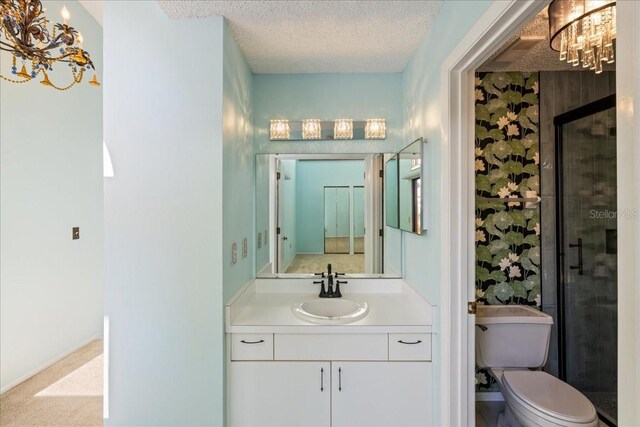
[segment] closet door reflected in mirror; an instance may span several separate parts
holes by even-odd
[[[365,230],[365,190],[363,186],[361,187],[353,187],[353,252],[356,254],[364,254],[365,250],[364,248]]]
[[[351,254],[350,245],[350,187],[344,187],[324,186],[324,198],[325,202],[324,211],[325,212],[324,219],[325,228],[324,239],[324,254]]]

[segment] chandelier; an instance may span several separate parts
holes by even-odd
[[[603,71],[603,63],[614,63],[614,50],[613,41],[616,37],[616,11],[615,0],[554,0],[549,6],[549,27],[551,43],[551,48],[560,52],[560,59],[577,67],[582,62],[582,67],[594,70],[597,75]]]
[[[66,90],[81,82],[85,71],[96,70],[88,52],[83,49],[83,38],[80,32],[69,26],[69,12],[64,6],[61,13],[65,23],[54,23],[49,31],[50,22],[44,15],[45,11],[40,0],[0,0],[0,50],[9,52],[12,56],[11,74],[16,77],[10,78],[0,74],[0,78],[13,83],[25,83],[34,79],[42,74],[41,84],[60,90]],[[72,77],[71,83],[63,86],[56,85],[49,80],[49,74],[53,69],[53,65],[61,65],[67,63]],[[88,83],[94,86],[100,86],[95,73],[92,80]],[[22,67],[17,70],[19,61]]]

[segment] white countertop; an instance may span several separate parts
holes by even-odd
[[[313,285],[310,279],[257,279],[250,283],[227,303],[225,309],[226,333],[427,333],[432,331],[433,306],[425,300],[412,288],[400,279],[376,279],[348,278],[348,284],[341,286],[343,297],[359,301],[365,301],[369,306],[369,313],[360,320],[347,324],[332,325],[308,323],[295,316],[291,309],[292,304],[318,298],[319,285]]]

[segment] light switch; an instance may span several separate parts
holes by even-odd
[[[72,230],[72,240],[78,240],[80,237],[80,232],[79,227],[73,227]]]

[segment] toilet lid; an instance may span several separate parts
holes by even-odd
[[[587,423],[593,421],[597,416],[595,408],[589,400],[580,392],[568,384],[545,372],[539,371],[505,371],[503,375],[504,383],[514,394],[533,407],[555,418],[576,423]]]

